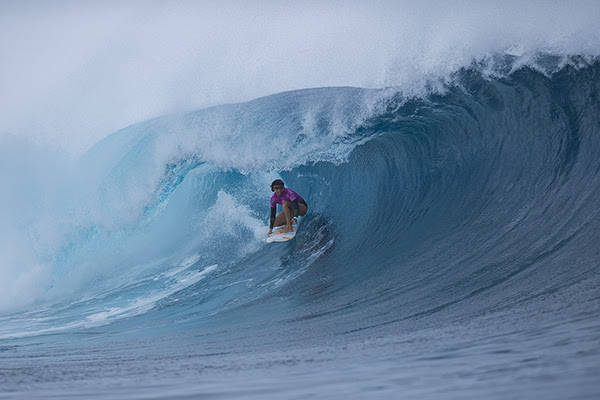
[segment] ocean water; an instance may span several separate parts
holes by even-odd
[[[88,399],[231,398],[241,399],[364,398],[594,399],[600,396],[600,62],[595,58],[543,55],[523,66],[513,56],[501,55],[476,62],[429,86],[425,95],[408,94],[397,88],[367,89],[352,87],[308,88],[146,121],[120,130],[95,145],[74,166],[48,160],[49,169],[33,167],[44,155],[8,141],[3,142],[2,172],[11,196],[4,195],[3,260],[0,301],[0,398]],[[306,199],[309,209],[293,242],[267,245],[269,183],[279,177]]]

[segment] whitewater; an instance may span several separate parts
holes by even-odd
[[[540,44],[539,37],[509,48],[490,41],[483,57],[429,48],[440,68],[415,75],[407,63],[394,85],[312,85],[229,101],[182,111],[168,112],[124,126],[100,140],[73,160],[43,141],[11,135],[0,136],[0,174],[3,184],[0,209],[0,398],[96,399],[222,398],[257,399],[343,398],[492,399],[520,398],[591,399],[600,397],[600,199],[600,61],[595,44],[599,31],[585,31]],[[281,179],[308,201],[309,210],[292,242],[266,244],[271,181]]]

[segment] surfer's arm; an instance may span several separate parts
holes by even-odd
[[[292,205],[294,212],[294,216],[293,218],[297,219],[299,215],[300,212],[297,199],[292,201]]]
[[[274,226],[275,221],[276,217],[276,207],[271,207],[270,225],[269,226],[270,232]]]

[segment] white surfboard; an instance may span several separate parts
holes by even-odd
[[[273,228],[273,233],[266,238],[267,243],[280,242],[285,242],[290,240],[294,238],[296,234],[298,227],[298,223],[292,223],[293,232],[284,233],[280,232],[286,225]]]

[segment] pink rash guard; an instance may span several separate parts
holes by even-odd
[[[294,217],[298,217],[299,212],[298,203],[303,204],[307,207],[307,205],[303,198],[291,189],[285,188],[282,196],[280,196],[275,193],[272,196],[270,200],[271,212],[270,225],[270,229],[273,228],[276,217],[276,210],[277,204],[283,205],[283,202],[287,201],[291,202],[294,209]]]
[[[291,201],[289,202],[297,201],[300,203],[305,203],[301,196],[291,189],[285,188],[282,196],[278,196],[275,192],[270,199],[270,205],[272,209],[278,204],[282,205],[284,201]]]

